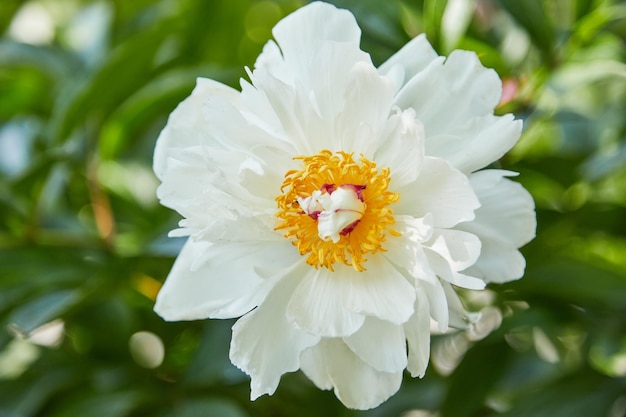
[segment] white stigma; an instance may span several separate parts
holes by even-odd
[[[331,240],[335,243],[339,241],[341,235],[349,233],[361,219],[365,211],[366,205],[361,199],[360,192],[360,188],[350,184],[346,184],[338,187],[330,192],[324,192],[320,190],[314,191],[310,197],[302,198],[298,197],[297,201],[305,213],[317,221],[318,225],[318,235],[322,240],[327,241]]]

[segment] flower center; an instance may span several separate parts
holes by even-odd
[[[358,271],[365,270],[366,255],[384,251],[383,244],[388,234],[398,236],[398,232],[388,227],[394,223],[392,211],[388,206],[398,201],[399,194],[387,191],[390,169],[386,168],[378,170],[375,163],[361,156],[358,164],[351,153],[324,151],[312,156],[300,156],[293,159],[302,161],[304,168],[287,172],[281,188],[282,194],[276,198],[279,210],[276,214],[280,222],[276,230],[285,230],[285,237],[291,240],[303,256],[308,254],[307,263],[316,267],[322,266],[332,270],[334,262],[340,262],[353,267]]]

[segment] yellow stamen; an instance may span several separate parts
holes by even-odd
[[[282,194],[276,198],[278,209],[276,215],[280,221],[275,230],[285,230],[285,237],[289,239],[302,255],[308,255],[306,262],[317,268],[322,265],[332,271],[334,263],[339,262],[353,267],[358,271],[365,271],[363,264],[367,261],[366,255],[384,251],[383,245],[388,235],[399,236],[399,232],[389,228],[394,222],[393,211],[387,207],[399,200],[399,194],[387,190],[390,180],[390,168],[377,169],[376,164],[361,155],[359,163],[355,162],[352,154],[341,152],[333,153],[327,149],[311,156],[299,156],[294,159],[303,161],[303,169],[290,171],[285,174],[285,179],[281,187]],[[363,187],[360,191],[366,209],[356,225],[344,231],[337,242],[322,239],[318,234],[318,223],[316,218],[305,212],[298,202],[298,198],[303,199],[309,197],[316,191],[321,190],[329,185],[340,186],[345,184],[356,185]]]

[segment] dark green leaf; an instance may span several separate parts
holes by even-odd
[[[247,417],[247,414],[240,408],[227,400],[206,398],[207,399],[191,399],[185,402],[175,409],[168,417]]]
[[[526,0],[522,1],[516,0],[499,0],[499,2],[521,26],[525,29],[535,45],[541,50],[547,61],[551,66],[554,62],[555,42],[555,34],[553,24],[545,8],[543,0]]]
[[[449,388],[440,410],[442,417],[469,417],[477,415],[477,411],[482,408],[488,395],[506,371],[512,352],[509,346],[502,341],[486,341],[472,347],[466,354],[461,363],[456,369],[449,379]]]
[[[102,67],[92,74],[84,74],[76,79],[66,93],[60,96],[55,106],[55,110],[51,123],[51,137],[54,144],[66,141],[75,128],[82,125],[90,118],[86,115],[92,115],[100,118],[108,116],[111,112],[133,92],[145,85],[155,75],[155,57],[163,41],[169,33],[170,28],[165,21],[137,34],[115,50]]]
[[[447,4],[447,0],[424,0],[423,12],[424,26],[424,30],[429,40],[437,51],[442,49],[441,29],[442,20]]]
[[[619,311],[626,311],[626,277],[609,270],[600,268],[590,264],[574,260],[556,259],[547,264],[529,271],[525,279],[514,284],[517,289],[541,298],[557,300],[563,303],[576,304],[584,308],[589,307],[603,309],[607,308]]]
[[[80,292],[76,290],[65,290],[43,295],[15,309],[8,320],[10,324],[16,327],[18,331],[28,333],[40,326],[58,317],[73,305],[80,300]]]
[[[71,402],[67,402],[66,406],[51,413],[51,417],[81,417],[85,416],[98,417],[122,417],[131,415],[130,412],[141,404],[142,394],[136,391],[125,391],[113,393],[98,394]]]
[[[35,377],[31,376],[15,382],[9,381],[0,381],[0,416],[4,416],[4,413],[14,413],[10,416],[29,417],[39,415],[40,410],[49,399],[58,392],[68,387],[77,377],[76,370],[66,369],[60,368],[47,374]]]
[[[229,343],[225,342],[229,340],[231,336],[232,321],[209,321],[205,326],[203,338],[194,358],[190,364],[184,379],[185,385],[194,386],[203,386],[220,383],[231,383],[244,381],[248,379],[244,374],[231,364],[228,356],[229,348]]]
[[[509,411],[497,416],[506,417],[576,417],[605,416],[613,403],[626,390],[626,379],[612,379],[587,371],[566,376],[547,386],[539,386],[516,401],[516,406]]]

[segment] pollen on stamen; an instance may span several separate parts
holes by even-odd
[[[357,163],[351,153],[324,150],[317,154],[309,156],[297,156],[294,160],[301,160],[303,165],[301,170],[291,170],[285,174],[285,179],[280,189],[282,194],[276,198],[278,209],[276,216],[279,221],[276,230],[282,231],[303,256],[307,256],[306,262],[316,268],[321,266],[333,271],[335,263],[342,263],[360,271],[365,271],[364,264],[369,256],[385,251],[383,244],[389,236],[399,236],[399,233],[390,227],[394,224],[393,211],[388,207],[399,200],[399,194],[387,190],[390,180],[388,167],[378,170],[375,163],[362,156]],[[332,239],[322,232],[322,228],[329,228],[328,224],[321,224],[319,217],[323,214],[332,217],[330,228],[335,227]],[[341,188],[343,192],[331,195]]]

